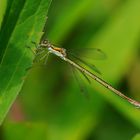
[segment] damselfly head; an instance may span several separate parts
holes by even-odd
[[[47,40],[42,40],[40,44],[41,47],[46,48],[50,48],[51,47],[51,43]]]

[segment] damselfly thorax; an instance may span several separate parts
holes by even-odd
[[[49,53],[51,53],[56,55],[62,58],[63,59],[65,59],[66,55],[67,57],[66,50],[67,49],[56,47],[53,45],[47,40],[43,40],[40,44],[40,47],[43,48],[47,48]]]

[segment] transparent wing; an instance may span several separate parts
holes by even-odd
[[[83,60],[77,56],[73,54],[70,54],[69,57],[70,57],[76,61],[77,63],[77,61],[83,64],[92,70],[99,74],[101,74],[101,73],[95,65],[91,64],[88,63]]]
[[[79,86],[81,93],[83,93],[84,96],[88,99],[89,99],[89,96],[87,88],[84,83],[84,81],[80,76],[80,74],[85,77],[85,78],[90,84],[90,81],[87,76],[73,67],[71,67],[72,69],[73,74],[75,79],[76,79],[76,81]]]
[[[67,49],[67,52],[70,54],[75,54],[73,55],[77,56],[81,58],[94,59],[99,60],[106,59],[106,55],[101,49],[95,48],[75,48],[71,49]]]

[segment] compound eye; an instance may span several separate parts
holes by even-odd
[[[47,40],[43,40],[42,43],[44,44],[48,44],[48,41]]]

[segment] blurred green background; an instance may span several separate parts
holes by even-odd
[[[69,65],[56,57],[51,55],[49,58],[47,66],[42,67],[38,66],[32,68],[29,72],[19,96],[12,107],[1,129],[0,133],[1,139],[12,140],[18,139],[51,140],[132,140],[140,140],[140,110],[135,108],[125,101],[92,80],[90,85],[83,80],[83,85],[88,91],[89,99],[86,98],[80,90],[77,82],[71,70]],[[100,61],[93,60],[92,62],[98,67],[102,74],[103,75],[99,76],[127,95],[140,101],[140,18],[140,0],[58,0],[53,0],[49,9],[45,37],[53,43],[59,46],[67,49],[85,47],[90,48],[94,47],[99,48],[107,55],[107,59]],[[78,80],[82,80],[80,76]]]

